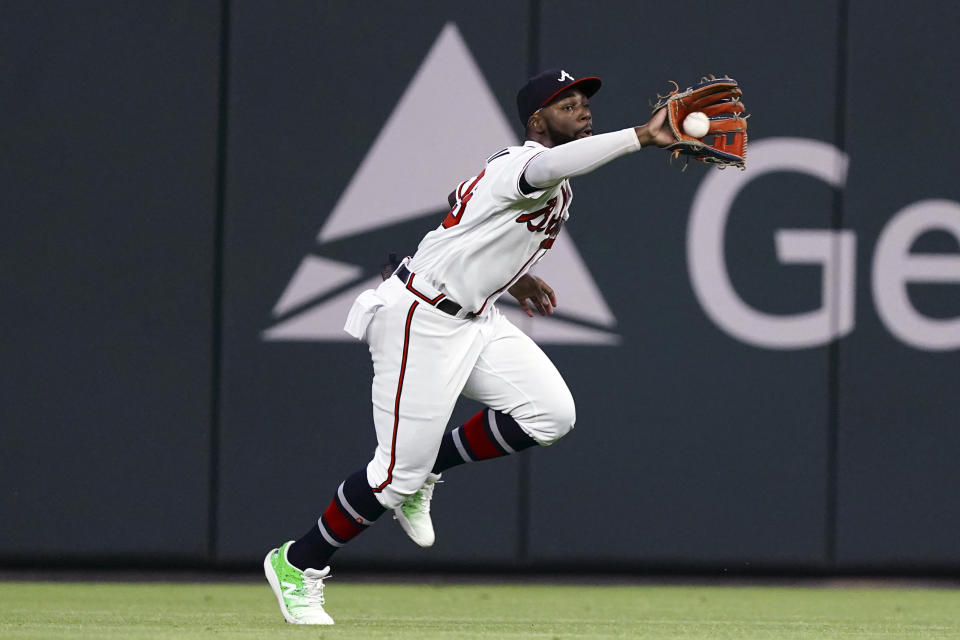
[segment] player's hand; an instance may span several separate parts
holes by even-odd
[[[551,315],[557,305],[557,301],[555,293],[551,287],[538,277],[525,274],[512,286],[507,291],[516,298],[524,312],[530,317],[534,317],[534,307],[542,315]]]
[[[667,109],[660,109],[655,113],[647,123],[635,128],[636,133],[639,141],[642,146],[648,146],[655,145],[658,147],[664,147],[668,145],[673,144],[676,140],[667,122]]]

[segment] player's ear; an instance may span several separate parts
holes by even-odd
[[[544,128],[543,118],[539,110],[528,118],[527,125],[527,131],[531,132],[542,133]]]

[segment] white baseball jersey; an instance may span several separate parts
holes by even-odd
[[[450,416],[460,394],[509,415],[526,434],[539,444],[549,444],[566,434],[575,424],[575,403],[562,378],[543,351],[497,310],[493,303],[551,248],[569,214],[572,193],[567,176],[580,175],[639,147],[633,129],[570,142],[550,150],[533,141],[503,150],[488,159],[483,171],[456,187],[456,203],[440,227],[427,234],[407,266],[409,278],[388,277],[377,289],[361,293],[349,312],[344,330],[369,344],[374,370],[372,401],[378,446],[367,468],[367,481],[383,507],[395,508],[421,487],[435,461]],[[536,184],[554,184],[527,196],[520,192],[520,180],[528,166]],[[456,317],[438,306],[445,297],[463,307]],[[477,312],[476,318],[460,315],[465,311]]]
[[[566,178],[554,186],[525,195],[520,190],[519,182],[524,171],[533,158],[547,150],[544,146],[528,140],[523,146],[508,147],[489,158],[483,171],[460,184],[456,190],[457,201],[441,225],[424,237],[409,265],[419,281],[425,281],[467,310],[481,314],[549,250],[568,216],[573,193]]]

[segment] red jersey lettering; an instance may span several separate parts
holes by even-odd
[[[476,186],[484,175],[485,170],[481,172],[467,188],[465,194],[460,197],[442,223],[443,228],[448,229],[458,224],[461,220],[467,205],[474,194]]]
[[[548,201],[547,206],[537,211],[521,215],[515,219],[517,223],[526,223],[528,230],[535,233],[544,229],[548,224],[550,217],[557,205],[557,198],[555,197]]]

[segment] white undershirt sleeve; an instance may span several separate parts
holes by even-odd
[[[566,143],[541,153],[531,160],[522,176],[531,187],[542,189],[556,185],[566,178],[586,174],[617,158],[640,149],[640,144],[633,128],[596,135]]]

